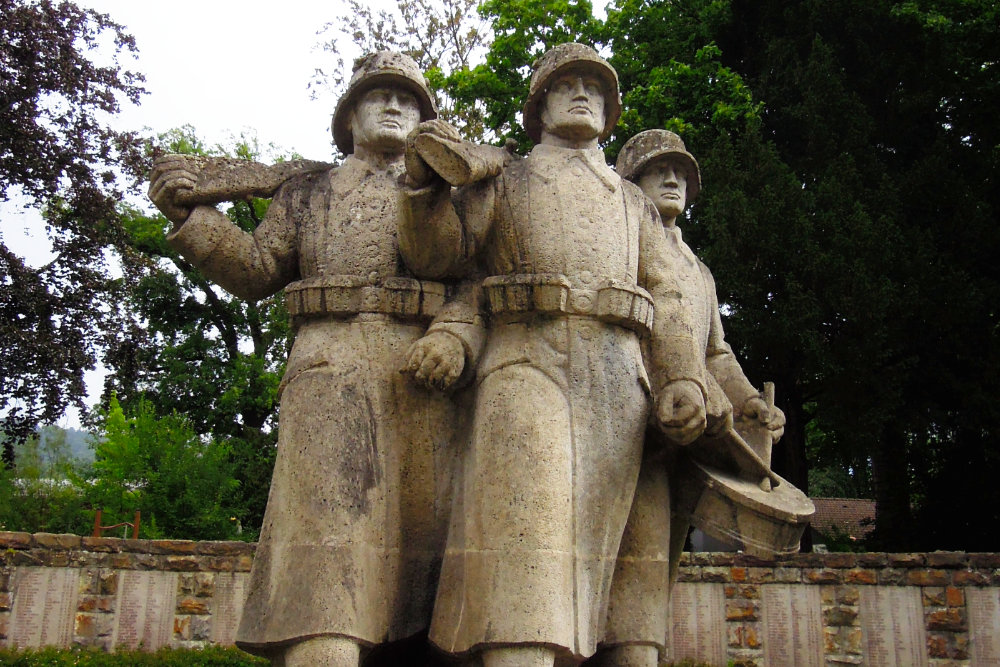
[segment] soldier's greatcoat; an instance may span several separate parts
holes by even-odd
[[[671,486],[686,483],[671,474],[670,461],[662,456],[662,435],[652,429],[648,432],[645,456],[633,504],[623,537],[612,585],[607,628],[603,641],[604,645],[640,644],[664,647],[670,590],[689,525],[686,520],[671,516]],[[718,416],[730,404],[738,409],[758,393],[745,376],[730,346],[725,340],[713,277],[707,266],[698,259],[683,240],[680,228],[664,228],[671,267],[681,287],[682,299],[697,317],[695,332],[708,372],[706,379],[708,413]]]
[[[267,654],[277,646],[312,636],[340,635],[371,645],[408,636],[427,629],[445,537],[455,450],[453,439],[461,418],[447,397],[416,388],[400,371],[408,347],[424,334],[431,317],[439,310],[437,327],[462,331],[465,341],[476,341],[474,316],[440,310],[443,286],[411,278],[399,258],[396,231],[398,188],[396,174],[373,171],[366,163],[350,156],[341,167],[292,179],[279,189],[263,222],[252,236],[238,229],[214,209],[199,206],[169,241],[214,281],[240,297],[258,299],[285,288],[290,312],[299,326],[281,385],[278,452],[265,517],[236,643],[249,651]]]
[[[492,312],[486,346],[479,368],[472,436],[465,456],[431,630],[431,640],[448,652],[462,653],[482,647],[523,643],[547,645],[576,658],[590,656],[603,636],[612,571],[636,483],[649,407],[650,386],[640,352],[643,298],[655,304],[650,344],[652,388],[657,390],[673,380],[688,379],[703,387],[703,356],[697,357],[692,314],[685,311],[665,258],[664,237],[657,212],[637,188],[608,169],[600,150],[577,150],[538,145],[526,159],[512,161],[499,176],[466,186],[452,196],[443,184],[407,193],[400,232],[401,252],[415,272],[431,278],[473,266],[491,276],[484,283]]]

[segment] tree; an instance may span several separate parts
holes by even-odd
[[[252,537],[262,523],[276,446],[277,393],[290,345],[288,317],[281,294],[253,303],[232,296],[215,286],[165,242],[171,225],[161,214],[151,215],[131,207],[121,206],[121,216],[125,250],[135,257],[130,264],[138,267],[123,295],[123,306],[132,318],[124,334],[109,347],[105,362],[111,371],[105,379],[104,403],[116,395],[126,413],[145,405],[162,418],[181,413],[198,436],[224,444],[240,485],[233,492],[232,510]],[[230,149],[206,147],[189,126],[160,136],[158,150],[173,153],[226,155],[246,159],[273,159],[253,138],[243,137]],[[231,202],[226,211],[234,225],[252,233],[267,211],[268,199]]]
[[[239,483],[234,477],[225,446],[211,439],[205,441],[196,434],[190,422],[176,413],[160,417],[150,403],[140,399],[127,415],[113,395],[100,432],[95,441],[96,460],[93,465],[93,477],[85,487],[85,492],[92,506],[105,512],[101,521],[107,525],[131,520],[135,511],[141,511],[141,538],[219,539],[236,535],[236,525],[233,521],[233,494]]]
[[[691,123],[689,146],[701,160],[707,188],[685,229],[716,274],[721,300],[728,305],[727,330],[749,369],[767,369],[777,381],[790,426],[775,459],[804,460],[807,425],[823,424],[825,456],[859,469],[870,465],[878,507],[877,533],[884,548],[920,548],[934,534],[934,547],[969,545],[971,532],[954,532],[943,519],[957,505],[971,509],[978,499],[996,495],[981,475],[969,475],[970,484],[940,483],[971,459],[984,470],[997,470],[985,448],[996,428],[996,409],[988,398],[996,393],[997,268],[985,249],[996,247],[997,173],[995,107],[998,88],[996,30],[997,8],[991,3],[833,1],[794,3],[748,1],[675,3],[621,0],[609,14],[609,40],[640,123]],[[737,75],[763,108],[756,121],[734,128],[731,114],[706,116],[720,96],[705,89],[725,81],[724,71],[705,69],[706,48],[720,67]],[[797,484],[802,471],[785,463]]]
[[[12,192],[20,192],[32,206],[46,205],[46,220],[57,259],[38,270],[28,266],[0,240],[0,399],[4,404],[0,430],[7,435],[2,460],[12,465],[14,444],[27,438],[39,422],[56,420],[70,403],[82,407],[83,372],[94,367],[98,350],[116,328],[114,303],[119,302],[107,272],[103,249],[120,241],[121,230],[115,214],[115,203],[121,199],[116,170],[138,175],[142,157],[136,134],[113,131],[104,123],[104,114],[116,114],[122,101],[137,103],[143,91],[141,75],[121,69],[116,58],[136,51],[133,38],[106,15],[77,7],[71,2],[0,0],[0,181],[0,199],[7,200]],[[99,65],[94,60],[106,38],[111,40],[110,65]]]
[[[463,95],[462,73],[469,69],[474,59],[489,41],[489,35],[483,20],[477,11],[475,0],[404,0],[397,3],[398,13],[374,9],[370,4],[356,0],[347,0],[348,8],[337,21],[328,23],[318,33],[327,37],[321,48],[336,55],[336,65],[330,74],[318,69],[313,85],[328,87],[340,96],[346,88],[352,70],[345,63],[343,53],[355,49],[359,55],[381,50],[392,50],[408,54],[425,73],[437,101],[441,117],[456,125],[469,139],[478,139],[484,136],[482,101],[477,95]]]

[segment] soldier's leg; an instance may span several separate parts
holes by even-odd
[[[271,662],[282,667],[358,667],[360,660],[360,646],[353,640],[342,637],[317,637],[293,644],[286,649],[281,662]]]
[[[528,645],[490,649],[482,652],[483,667],[550,667],[554,664],[555,654],[554,650],[545,647]]]

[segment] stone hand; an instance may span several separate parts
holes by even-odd
[[[660,395],[657,408],[657,418],[661,429],[671,440],[681,445],[690,444],[704,432],[706,425],[706,415],[704,398],[700,389],[695,383],[688,380],[679,380],[666,385]]]
[[[407,174],[407,185],[412,188],[419,189],[428,185],[436,178],[435,173],[421,157],[415,145],[417,137],[423,134],[431,134],[446,140],[460,143],[462,139],[457,129],[448,123],[438,119],[432,119],[421,123],[408,135],[405,154],[405,163]]]
[[[448,333],[439,331],[429,333],[411,345],[406,355],[407,359],[402,371],[411,374],[417,382],[431,389],[448,390],[460,376],[465,366],[465,351],[460,339]]]
[[[775,442],[783,435],[785,423],[785,416],[783,412],[775,406],[769,408],[766,402],[763,398],[757,396],[753,396],[746,401],[742,408],[742,414],[748,419],[755,419],[767,428],[771,433],[772,438]]]
[[[717,414],[711,410],[707,410],[705,434],[713,436],[725,433],[733,427],[733,413],[732,406],[727,402]]]
[[[194,162],[181,155],[169,155],[156,159],[150,177],[149,197],[166,218],[178,226],[188,219],[191,209],[178,201],[181,194],[193,190],[198,180],[198,169]]]

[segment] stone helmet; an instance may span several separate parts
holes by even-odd
[[[628,140],[619,153],[616,165],[616,171],[621,177],[631,181],[638,181],[643,170],[656,159],[668,155],[676,158],[684,164],[687,175],[687,198],[692,201],[697,195],[701,186],[699,165],[694,157],[686,149],[681,137],[674,133],[663,129],[654,129],[641,132]]]
[[[523,123],[528,136],[537,143],[541,137],[540,105],[550,85],[557,77],[570,70],[581,70],[598,77],[604,83],[605,111],[605,125],[600,135],[602,140],[610,135],[621,114],[621,103],[618,77],[614,68],[591,47],[577,43],[564,43],[552,48],[533,63],[534,71],[531,80],[529,92],[523,111]]]
[[[355,62],[352,76],[346,91],[339,101],[333,115],[332,130],[336,146],[346,155],[354,153],[353,135],[350,125],[350,116],[355,105],[364,93],[375,87],[404,88],[413,93],[419,105],[421,121],[437,118],[437,108],[426,81],[415,61],[405,54],[388,51],[378,51],[358,58]]]

